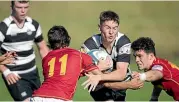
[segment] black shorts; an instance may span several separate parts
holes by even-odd
[[[41,84],[40,82],[40,78],[38,72],[38,70],[35,70],[29,73],[23,74],[19,74],[21,78],[18,82],[17,80],[17,83],[10,85],[8,85],[6,80],[5,80],[4,76],[2,76],[6,85],[6,88],[7,86],[9,92],[14,100],[15,101],[22,101],[26,99],[27,98],[32,96],[33,91],[39,88]]]
[[[97,90],[99,91],[94,91],[90,92],[90,94],[93,98],[95,101],[106,101],[110,100],[117,101],[125,101],[126,94],[126,90],[114,90],[107,88],[104,87],[104,88]]]

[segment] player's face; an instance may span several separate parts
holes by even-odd
[[[14,4],[15,5],[11,8],[13,8],[13,13],[15,14],[16,20],[17,18],[20,22],[21,21],[25,20],[25,18],[27,15],[27,14],[29,7],[29,2],[25,3],[21,3],[17,1],[15,1]]]
[[[117,35],[118,31],[118,27],[119,27],[118,23],[113,21],[114,20],[109,20],[111,21],[106,21],[100,25],[99,24],[99,28],[101,32],[102,38],[103,36],[103,41],[108,43],[112,43],[115,39]]]
[[[144,50],[141,50],[134,52],[134,55],[136,63],[140,71],[141,70],[146,70],[150,68],[151,56],[151,54],[147,54]]]

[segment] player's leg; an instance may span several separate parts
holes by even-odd
[[[24,85],[25,84],[27,85],[23,87],[25,88],[28,95],[27,94],[28,97],[27,98],[32,96],[34,90],[37,90],[40,86],[41,85],[40,78],[38,73],[38,69],[35,70],[27,74],[22,74],[21,76],[24,81]],[[23,83],[22,84],[23,86]]]
[[[27,98],[30,97],[29,93],[33,93],[29,91],[29,88],[31,87],[27,87],[27,90],[25,86],[29,86],[30,85],[26,84],[28,82],[25,82],[21,79],[16,82],[15,84],[9,85],[7,83],[5,79],[3,78],[7,88],[14,101],[22,101]]]
[[[32,91],[37,90],[40,86],[41,84],[39,75],[38,70],[38,69],[35,70],[31,72],[27,74],[29,75],[25,74],[21,75],[24,79],[25,80],[29,82],[30,86],[30,89],[31,87]]]
[[[113,90],[106,88],[101,88],[103,89],[98,89],[100,90],[90,92],[90,94],[95,101],[102,101],[113,100],[113,99],[111,91]]]
[[[114,90],[113,89],[112,94],[114,101],[125,101],[126,94],[126,90]]]
[[[40,81],[39,76],[36,75],[37,71],[35,70],[29,73],[23,74],[19,74],[21,77],[20,81],[19,79],[15,84],[9,85],[8,86],[7,82],[3,76],[3,78],[7,88],[8,88],[8,90],[12,97],[15,101],[22,101],[28,98],[29,97],[31,97],[34,90],[39,88],[40,86]]]

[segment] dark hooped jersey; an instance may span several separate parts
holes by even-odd
[[[174,100],[178,101],[179,99],[179,67],[178,67],[174,64],[164,59],[156,58],[156,59],[151,66],[151,70],[157,70],[163,73],[163,78],[157,81],[152,82],[153,85],[156,85],[160,87],[164,90],[166,91],[166,93],[174,98]]]
[[[113,70],[117,69],[116,68],[116,62],[125,62],[130,63],[131,46],[131,43],[128,37],[123,34],[119,32],[118,33],[118,34],[115,40],[115,42],[112,49],[111,53],[108,53],[111,57],[113,60]],[[82,50],[85,52],[88,52],[93,49],[101,49],[105,50],[105,49],[102,43],[101,38],[101,34],[97,34],[95,35],[94,35],[86,40],[82,46],[81,49]],[[129,67],[128,66],[127,74],[125,79],[126,81],[131,79],[131,72]]]
[[[88,72],[99,68],[92,62],[92,58],[88,55],[79,51],[69,48],[62,48],[64,49],[59,49],[51,51],[44,57],[42,61],[43,69],[44,81],[39,89],[35,91],[34,92],[33,96],[47,97],[52,98],[58,98],[64,100],[72,100],[74,94],[76,89],[78,78],[79,80],[80,75],[86,72]]]
[[[24,26],[21,28],[18,27],[11,16],[7,17],[9,18],[5,18],[1,23],[0,21],[0,49],[2,54],[6,53],[6,51],[14,51],[16,52],[18,56],[16,60],[15,59],[15,64],[8,64],[5,66],[11,70],[11,71],[15,71],[19,74],[27,73],[35,69],[36,69],[35,60],[35,54],[33,48],[34,41],[36,43],[42,42],[41,41],[43,40],[41,28],[38,22],[29,17],[26,17],[25,20]]]

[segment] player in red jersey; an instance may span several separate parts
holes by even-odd
[[[79,77],[80,77],[81,73],[91,72],[94,74],[101,74],[98,72],[100,72],[97,66],[92,62],[92,58],[88,55],[77,50],[69,48],[70,41],[71,39],[66,29],[62,26],[53,26],[48,32],[48,39],[50,46],[53,49],[43,58],[42,63],[43,69],[44,81],[41,86],[38,90],[34,91],[33,95],[34,96],[27,100],[32,101],[71,101],[74,95]]]
[[[154,86],[154,87],[151,99],[149,100],[153,101],[157,101],[160,93],[162,89],[166,91],[166,93],[174,98],[174,100],[179,101],[179,68],[175,65],[167,60],[156,57],[155,48],[155,44],[152,40],[151,38],[145,37],[141,37],[133,42],[131,46],[132,50],[133,49],[136,62],[140,70],[144,70],[144,73],[137,73],[137,72],[132,76],[135,77],[139,77],[141,80],[151,82]]]

